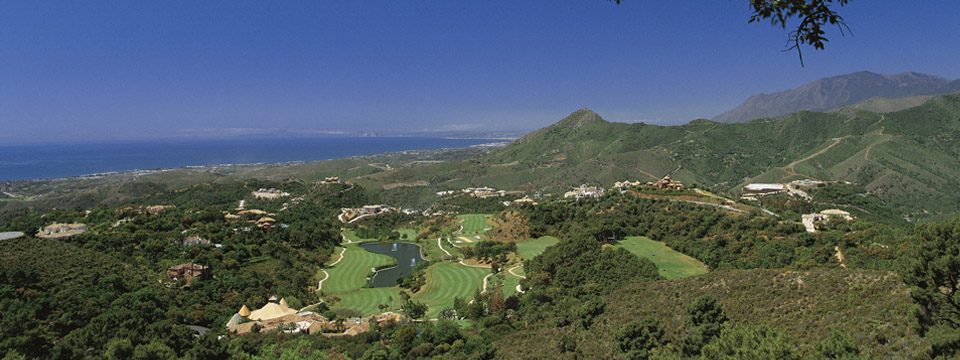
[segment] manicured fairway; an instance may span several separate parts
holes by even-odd
[[[467,235],[472,235],[483,234],[487,228],[492,227],[485,221],[493,216],[488,214],[464,214],[457,217],[463,220],[461,224],[463,227],[462,234]]]
[[[705,265],[698,260],[669,248],[664,243],[651,240],[645,237],[627,237],[614,246],[622,247],[637,255],[648,259],[654,262],[658,268],[661,275],[668,279],[677,279],[707,273],[708,271]]]
[[[376,241],[378,240],[374,239],[363,239],[356,235],[354,231],[352,230],[345,230],[343,233],[344,237],[348,240],[355,243],[359,242]]]
[[[542,253],[546,248],[560,242],[557,238],[550,236],[545,236],[538,239],[529,240],[516,243],[517,247],[517,255],[521,257],[524,260],[529,260]]]
[[[373,253],[353,244],[343,246],[347,249],[341,261],[332,267],[325,269],[330,277],[322,283],[322,291],[326,294],[330,294],[349,291],[361,288],[365,285],[367,276],[372,273],[371,269],[378,266],[391,264],[396,261],[389,256]]]
[[[490,269],[468,267],[455,263],[445,262],[431,266],[427,271],[427,277],[426,284],[422,290],[413,296],[413,300],[421,302],[429,306],[427,317],[434,318],[444,307],[452,307],[454,298],[458,296],[470,300],[477,288],[482,288],[483,283],[482,279],[490,273]]]
[[[519,283],[521,279],[517,277],[512,275],[505,271],[503,271],[496,276],[492,277],[488,280],[488,291],[492,291],[498,279],[502,282],[502,289],[504,297],[507,297],[518,294],[516,288]],[[513,272],[519,272],[517,270],[521,270],[522,266]]]
[[[335,309],[352,309],[360,312],[365,316],[382,313],[378,306],[381,304],[391,304],[389,300],[392,297],[392,306],[385,311],[397,311],[401,304],[400,291],[400,287],[392,287],[388,288],[364,288],[352,292],[335,295],[342,300],[333,307]]]

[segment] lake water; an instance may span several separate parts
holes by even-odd
[[[314,161],[408,150],[424,150],[465,147],[500,141],[481,139],[457,139],[414,137],[332,137],[326,138],[252,139],[127,142],[0,146],[0,181],[64,177],[108,172],[228,164],[271,163],[297,161]]]
[[[393,268],[383,270],[376,273],[372,282],[374,287],[390,287],[397,286],[396,280],[405,275],[412,273],[416,265],[426,260],[421,257],[420,246],[412,243],[400,242],[393,243],[387,242],[385,243],[371,243],[361,244],[360,246],[369,251],[393,257],[397,260],[397,266]]]

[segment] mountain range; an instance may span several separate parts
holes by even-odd
[[[871,100],[879,101],[919,96],[939,95],[960,92],[960,80],[951,80],[931,75],[909,72],[892,75],[878,74],[866,71],[821,79],[806,84],[798,88],[770,94],[759,94],[750,97],[740,105],[731,110],[714,117],[713,121],[726,123],[743,122],[759,118],[772,117],[780,117],[799,111],[829,111]],[[907,101],[899,109],[919,105],[916,101],[912,102]],[[894,108],[887,108],[891,112]]]

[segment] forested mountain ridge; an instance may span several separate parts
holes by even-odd
[[[875,97],[890,98],[900,98],[919,95],[939,95],[960,92],[960,80],[953,81],[935,76],[912,72],[908,72],[892,75],[878,74],[866,71],[820,79],[804,85],[798,88],[770,94],[759,94],[750,97],[737,107],[713,118],[716,122],[742,122],[765,117],[779,117],[799,111],[828,111],[855,104]]]

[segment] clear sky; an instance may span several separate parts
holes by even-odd
[[[856,0],[840,10],[855,35],[843,37],[831,27],[826,51],[805,50],[806,67],[801,69],[795,52],[782,52],[788,31],[762,23],[748,24],[749,0],[626,0],[620,5],[602,0],[549,0],[177,1],[8,1],[0,2],[0,143],[196,137],[336,131],[375,131],[383,133],[434,130],[502,131],[535,129],[557,121],[578,108],[589,107],[610,121],[679,124],[698,118],[710,118],[739,104],[750,95],[793,88],[815,79],[863,70],[884,73],[914,71],[955,79],[960,78],[960,0]]]

